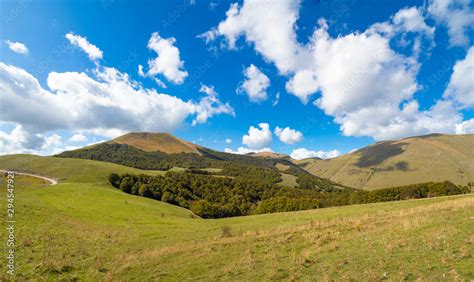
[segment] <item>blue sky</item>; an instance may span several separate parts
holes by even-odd
[[[0,117],[0,141],[3,154],[22,152],[48,154],[107,139],[127,131],[169,131],[179,137],[214,149],[244,152],[269,149],[299,157],[316,156],[329,157],[365,146],[376,141],[437,132],[452,133],[474,133],[473,48],[473,3],[465,0],[407,1],[259,1],[144,1],[1,1],[0,58],[0,77],[2,113]],[[33,85],[36,78],[40,86]]]

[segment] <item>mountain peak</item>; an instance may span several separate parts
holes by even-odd
[[[120,136],[110,141],[113,143],[124,144],[135,147],[144,151],[152,152],[155,151],[159,151],[170,154],[175,153],[193,153],[200,154],[199,150],[200,146],[178,138],[167,132],[162,133],[148,132],[130,132],[130,133]]]

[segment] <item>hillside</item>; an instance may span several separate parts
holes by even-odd
[[[291,157],[285,154],[276,153],[272,152],[268,152],[264,151],[265,152],[249,153],[246,155],[250,156],[263,158],[267,158],[284,159],[291,160]]]
[[[326,209],[210,220],[200,219],[184,209],[154,200],[125,194],[97,180],[106,178],[107,164],[92,161],[34,157],[30,163],[24,156],[12,156],[8,159],[33,172],[38,171],[65,179],[57,185],[49,186],[40,180],[21,176],[16,177],[16,223],[21,231],[14,235],[19,246],[16,250],[17,280],[81,280],[88,281],[111,280],[225,280],[229,281],[280,280],[415,280],[474,280],[472,257],[472,229],[469,222],[474,215],[474,197],[470,195],[331,208]],[[95,174],[89,178],[79,178],[71,167],[71,162],[78,162],[79,167],[84,164],[92,164],[87,174]],[[0,280],[9,280],[2,270]],[[56,160],[65,162],[49,168]],[[105,171],[95,169],[103,164]],[[7,236],[3,227],[2,236]],[[5,197],[3,188],[1,197]],[[5,157],[0,164],[4,165]]]
[[[131,173],[153,175],[164,175],[166,172],[153,170],[142,170],[116,164],[91,160],[75,159],[51,157],[47,157],[25,154],[16,154],[14,155],[6,155],[0,156],[0,169],[34,173],[40,175],[48,176],[56,179],[60,182],[89,183],[95,183],[108,184],[107,175],[113,172],[118,173]]]
[[[130,133],[106,142],[101,143],[70,151],[66,151],[57,155],[58,157],[69,158],[78,158],[102,161],[124,165],[141,169],[162,170],[168,170],[173,167],[192,168],[223,168],[227,166],[249,166],[275,170],[280,170],[287,173],[300,173],[309,174],[287,158],[278,158],[266,157],[262,158],[215,151],[177,138],[167,133],[145,133]]]
[[[427,136],[411,137],[396,141],[379,142],[367,147],[336,158],[324,160],[304,160],[301,165],[304,169],[313,174],[352,187],[370,190],[385,187],[404,185],[429,181],[441,181],[448,180],[458,184],[465,185],[470,182],[474,182],[474,135],[450,135],[432,134]]]
[[[151,152],[158,151],[169,154],[178,153],[189,153],[202,154],[198,151],[201,147],[197,145],[178,138],[168,133],[161,133],[139,132],[132,132],[116,138],[108,142],[113,143],[124,144],[129,145],[147,152]]]

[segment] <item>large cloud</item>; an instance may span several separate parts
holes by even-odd
[[[449,99],[453,99],[462,108],[474,108],[474,45],[468,51],[467,55],[463,60],[456,62],[453,68],[453,72],[451,76],[450,81],[446,90],[444,96]]]
[[[432,0],[428,9],[430,15],[438,22],[447,26],[451,45],[466,45],[469,43],[469,39],[466,33],[474,27],[474,12],[471,6],[472,4],[470,0]]]
[[[23,69],[0,62],[0,103],[3,109],[0,113],[0,122],[21,125],[23,130],[31,136],[61,129],[88,132],[101,135],[110,134],[119,134],[126,131],[137,130],[160,131],[171,131],[177,128],[190,116],[195,116],[193,124],[206,122],[212,116],[224,113],[233,115],[233,110],[230,105],[221,103],[218,99],[216,94],[208,93],[201,99],[197,101],[184,101],[180,98],[165,94],[158,93],[155,89],[149,89],[141,87],[138,82],[131,80],[128,75],[113,68],[104,67],[95,69],[92,77],[85,73],[71,72],[58,73],[53,71],[48,75],[47,84],[50,90],[44,89],[39,83],[37,79]]]
[[[339,124],[343,134],[353,136],[369,136],[379,140],[390,139],[433,132],[454,133],[456,124],[462,123],[462,117],[454,103],[449,99],[440,99],[428,110],[421,111],[413,95],[421,88],[416,79],[420,66],[418,60],[422,48],[432,49],[435,28],[428,26],[420,10],[415,7],[401,9],[386,22],[376,23],[363,32],[354,32],[333,37],[328,33],[328,26],[324,19],[318,21],[319,25],[306,45],[299,43],[296,38],[296,21],[298,17],[299,1],[280,1],[278,5],[265,5],[265,1],[248,0],[241,6],[233,4],[227,13],[227,18],[205,35],[210,42],[220,36],[224,37],[231,48],[235,47],[238,38],[243,35],[246,41],[254,45],[257,52],[279,69],[280,73],[290,76],[285,89],[305,103],[309,102],[313,96],[320,94],[314,104],[332,117]],[[403,48],[412,47],[407,52],[399,53],[392,49],[394,42]],[[277,52],[269,47],[277,44],[285,47],[285,51]],[[279,15],[277,20],[270,15]]]
[[[77,148],[77,146],[72,146],[69,142],[63,143],[61,136],[57,134],[34,134],[25,130],[21,125],[18,125],[12,129],[10,133],[5,132],[0,130],[0,154],[10,154],[21,153],[42,154],[42,155],[49,154],[55,154],[65,150],[72,150]]]
[[[243,144],[247,145],[250,149],[254,150],[258,150],[262,149],[266,147],[271,143],[272,139],[272,133],[269,127],[269,123],[259,123],[259,125],[260,129],[256,128],[257,127],[250,126],[249,131],[248,129],[248,134],[243,136],[242,141]]]
[[[474,118],[467,120],[457,125],[456,126],[456,134],[474,134]]]
[[[294,65],[298,58],[297,54],[300,48],[299,44],[296,42],[295,25],[299,13],[300,1],[285,0],[275,1],[266,1],[255,0],[251,1],[245,1],[241,7],[236,3],[232,4],[226,14],[227,18],[223,21],[215,28],[202,35],[208,41],[214,40],[218,36],[225,36],[229,49],[235,49],[237,40],[242,36],[245,36],[246,40],[254,45],[255,50],[264,56],[268,60],[275,63],[281,73],[287,73],[294,69]]]
[[[188,75],[188,72],[184,70],[184,62],[180,58],[180,50],[174,45],[176,42],[175,38],[163,38],[155,31],[151,36],[151,37],[148,43],[148,48],[156,52],[157,57],[148,61],[149,70],[145,73],[143,72],[143,68],[140,64],[139,69],[140,75],[153,77],[159,74],[163,75],[168,80],[175,84],[182,84]],[[162,86],[161,80],[157,80],[158,85]]]

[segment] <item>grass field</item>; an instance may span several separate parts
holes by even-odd
[[[115,164],[89,160],[79,159],[71,159],[52,157],[44,157],[24,154],[26,155],[12,155],[0,156],[0,169],[12,169],[24,172],[32,172],[39,175],[42,175],[58,179],[61,182],[84,183],[89,183],[104,184],[108,183],[107,177],[112,171],[120,174],[127,173],[131,173],[138,174],[143,173],[153,175],[163,175],[165,171],[142,170]]]
[[[84,168],[83,160],[63,160],[63,164],[54,164],[62,159],[36,157],[22,166],[26,170],[63,179],[59,185],[49,186],[41,180],[18,176],[16,180],[16,263],[17,279],[86,280],[212,280],[380,280],[453,280],[474,280],[474,195],[459,196],[353,206],[296,212],[210,220],[197,218],[187,210],[149,199],[128,195],[106,185],[106,177],[110,170],[125,172],[131,168],[90,161]],[[9,164],[22,164],[23,155],[9,158]],[[0,280],[7,279],[3,262]],[[0,157],[0,163],[4,169],[5,157]],[[5,189],[2,189],[1,199],[5,198]],[[7,235],[2,226],[2,239]],[[5,209],[5,200],[0,207]]]
[[[298,183],[296,181],[297,177],[293,175],[282,173],[281,172],[281,176],[282,180],[279,184],[283,186],[293,187],[297,187],[298,185]]]

